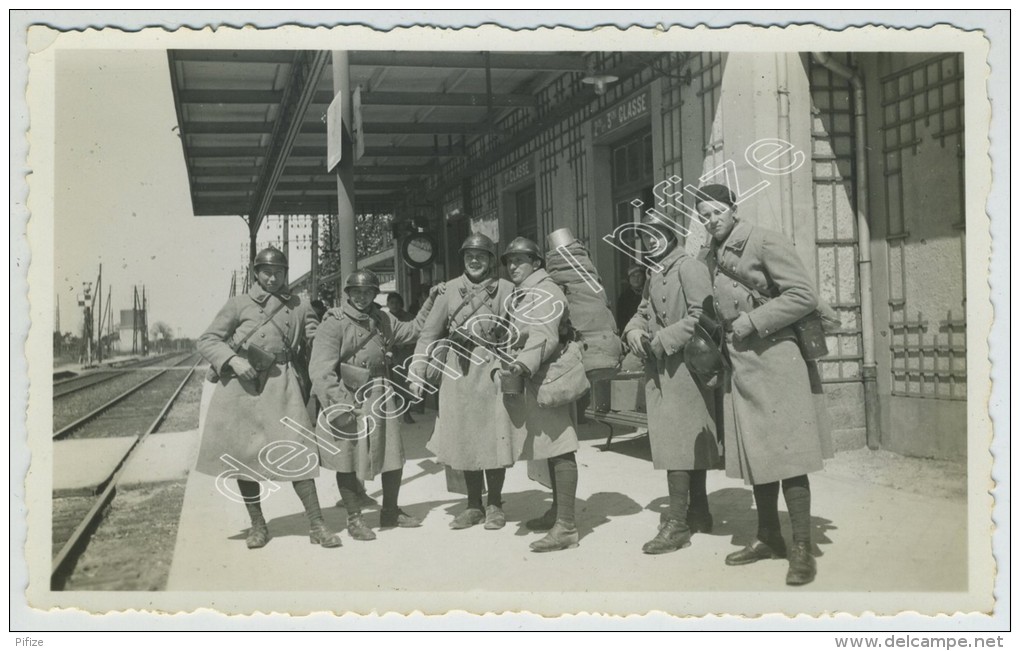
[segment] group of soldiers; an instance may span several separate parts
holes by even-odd
[[[404,455],[401,431],[407,404],[438,390],[438,414],[428,448],[441,463],[464,474],[467,504],[449,523],[452,529],[505,527],[502,491],[506,469],[521,460],[547,460],[552,492],[551,507],[524,525],[546,535],[530,544],[533,552],[553,552],[578,546],[575,501],[578,478],[575,404],[539,405],[532,381],[563,351],[568,311],[535,318],[545,305],[568,305],[564,292],[544,268],[544,253],[536,243],[518,236],[500,255],[491,239],[476,232],[460,245],[464,273],[434,288],[414,319],[398,319],[375,304],[380,282],[371,271],[356,271],[345,280],[343,300],[320,318],[308,303],[287,291],[287,258],[273,248],[258,253],[254,267],[257,282],[248,294],[231,298],[199,341],[199,350],[211,365],[211,379],[217,382],[206,417],[197,470],[219,477],[240,467],[260,472],[233,475],[252,522],[245,541],[249,549],[265,546],[271,537],[261,510],[260,480],[291,482],[309,518],[311,542],[327,547],[340,547],[342,539],[324,523],[314,482],[321,466],[335,473],[350,536],[356,540],[376,539],[361,513],[371,503],[362,482],[382,476],[381,527],[418,527],[421,522],[398,507]],[[809,472],[819,470],[831,447],[818,413],[810,365],[805,363],[791,325],[816,307],[813,286],[791,244],[781,235],[737,220],[735,197],[724,185],[701,187],[696,208],[713,240],[698,257],[686,253],[673,227],[651,212],[644,217],[643,250],[655,253],[655,268],[646,277],[637,311],[622,327],[622,342],[644,365],[649,437],[654,468],[666,471],[670,503],[656,534],[642,548],[646,554],[673,552],[690,544],[693,534],[713,530],[705,481],[707,471],[725,465],[728,474],[753,485],[759,520],[756,543],[727,556],[726,564],[740,565],[771,558],[789,558],[788,585],[812,582],[817,571],[811,549]],[[428,358],[441,338],[459,343],[444,349],[442,364],[458,372],[427,375],[441,365],[428,363],[397,392],[390,388],[392,349],[414,345],[413,359]],[[278,442],[308,446],[307,431],[315,431],[315,460],[299,468],[273,468],[265,451]],[[792,523],[793,545],[787,546],[780,529],[777,501],[782,488]],[[714,341],[714,368],[701,368],[689,353]],[[526,345],[500,346],[500,333],[484,329],[512,329]],[[505,390],[515,379],[527,387],[519,393]]]

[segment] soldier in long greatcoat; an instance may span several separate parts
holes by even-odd
[[[553,506],[543,515],[524,524],[531,530],[549,530],[545,537],[530,544],[534,552],[550,552],[576,547],[579,539],[574,513],[578,474],[575,451],[579,448],[573,413],[574,405],[569,404],[552,407],[539,407],[534,387],[528,382],[524,394],[504,396],[504,403],[513,425],[525,434],[520,460],[547,460],[553,495]],[[508,310],[509,323],[520,333],[523,346],[510,352],[515,357],[510,366],[510,373],[525,378],[533,376],[560,351],[560,324],[565,319],[567,302],[562,290],[542,267],[544,262],[537,244],[520,236],[511,242],[501,258],[516,289]]]
[[[417,376],[430,384],[439,383],[439,413],[428,447],[442,464],[464,472],[468,506],[451,521],[451,529],[464,529],[484,522],[484,528],[492,530],[505,527],[505,515],[502,509],[502,488],[507,467],[512,466],[520,453],[524,437],[510,422],[499,387],[491,380],[493,372],[502,368],[496,350],[505,340],[503,324],[506,314],[506,304],[514,288],[512,283],[496,275],[496,246],[485,234],[474,233],[465,240],[460,249],[464,262],[464,274],[446,283],[445,293],[439,296],[422,329],[415,352],[415,358],[428,361],[432,370],[440,363],[458,377],[446,377],[441,370],[422,377],[429,369],[417,370]],[[412,386],[419,395],[423,390],[423,383],[417,380]],[[430,346],[441,359],[429,359]],[[487,485],[486,504],[483,511],[482,494]],[[422,369],[425,365],[419,361],[415,368]]]
[[[694,531],[710,531],[712,527],[706,488],[706,470],[720,466],[721,459],[716,425],[715,392],[698,381],[693,371],[685,364],[684,349],[694,334],[706,301],[711,296],[711,283],[707,266],[679,246],[677,234],[654,213],[648,213],[642,220],[648,228],[641,233],[646,251],[656,252],[637,312],[625,327],[624,336],[629,348],[645,362],[645,385],[649,438],[654,469],[666,470],[669,498],[668,510],[657,535],[643,547],[644,553],[657,554],[675,551],[687,545]]]
[[[778,498],[781,483],[794,534],[790,551],[787,584],[798,585],[813,581],[817,569],[811,550],[811,497],[808,473],[823,469],[823,458],[832,456],[829,431],[817,412],[817,399],[821,392],[816,369],[804,359],[792,324],[815,310],[818,301],[813,284],[792,243],[784,235],[737,220],[735,196],[722,184],[701,187],[696,207],[713,239],[704,254],[713,279],[716,311],[726,328],[726,346],[732,369],[724,401],[724,422],[727,476],[741,478],[753,487],[758,517],[757,543],[727,556],[727,565],[738,565],[787,556],[787,548],[779,527]],[[756,294],[768,300],[756,300]]]
[[[391,351],[394,347],[413,343],[430,308],[430,299],[414,321],[401,322],[382,310],[373,300],[379,291],[379,281],[372,271],[362,270],[349,275],[345,283],[345,298],[340,307],[329,310],[318,329],[313,346],[309,370],[314,391],[322,407],[316,425],[316,434],[319,441],[321,465],[335,472],[342,501],[348,515],[348,533],[357,540],[375,540],[375,534],[364,522],[357,494],[360,481],[370,480],[381,473],[383,496],[380,523],[381,527],[418,527],[422,522],[399,509],[398,502],[405,456],[402,437],[403,415],[412,403],[408,394],[399,391],[390,379]]]
[[[327,547],[340,547],[341,539],[327,528],[322,517],[314,480],[319,475],[315,444],[301,435],[300,427],[308,431],[313,426],[307,405],[308,391],[303,349],[314,335],[319,319],[310,304],[287,291],[286,278],[288,264],[283,252],[269,248],[257,254],[254,267],[257,282],[248,294],[230,298],[197,343],[198,352],[211,364],[210,379],[217,383],[208,408],[196,467],[197,471],[222,478],[221,490],[232,490],[228,480],[236,479],[239,495],[248,510],[252,525],[245,540],[249,548],[263,547],[271,537],[261,509],[262,482],[292,482],[309,520],[311,542]],[[286,416],[295,427],[280,423]],[[277,447],[291,453],[281,456]],[[292,454],[303,449],[305,454]]]

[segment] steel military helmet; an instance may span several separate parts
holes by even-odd
[[[253,266],[256,270],[261,266],[265,265],[280,266],[285,268],[289,267],[288,261],[286,255],[281,251],[273,247],[269,247],[262,250],[256,255]]]
[[[541,251],[536,243],[527,238],[519,236],[510,242],[500,259],[503,264],[507,264],[507,259],[509,255],[517,253],[524,253],[529,255],[544,263],[544,258]]]
[[[346,291],[354,287],[371,288],[378,292],[380,288],[380,284],[377,276],[371,270],[358,270],[348,275],[345,282],[344,289]]]
[[[641,219],[641,224],[653,227],[656,230],[674,239],[678,239],[678,234],[677,229],[679,225],[673,222],[660,212],[655,210],[649,210],[642,214]]]
[[[716,342],[700,322],[694,325],[694,333],[684,347],[684,361],[689,370],[696,374],[707,387],[712,388],[719,386],[722,374],[726,366],[726,361],[721,350]]]
[[[473,233],[465,239],[460,248],[461,255],[468,250],[474,250],[483,251],[490,254],[495,259],[497,256],[497,249],[495,244],[489,237],[482,233]]]

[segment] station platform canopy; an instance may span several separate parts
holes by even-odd
[[[242,215],[256,228],[266,214],[331,214],[337,210],[337,178],[326,170],[326,112],[334,94],[331,53],[323,51],[172,50],[168,52],[171,82],[195,215]],[[364,151],[354,164],[354,194],[359,213],[399,201],[438,171],[443,161],[464,156],[470,140],[491,132],[495,123],[508,112],[523,107],[538,110],[536,93],[548,80],[565,72],[584,75],[588,68],[583,53],[545,53],[349,51],[350,92],[359,87]]]

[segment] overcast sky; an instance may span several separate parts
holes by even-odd
[[[145,285],[150,307],[149,324],[163,320],[184,337],[196,337],[207,327],[228,296],[231,272],[242,263],[242,247],[247,241],[247,227],[239,216],[194,217],[192,211],[181,144],[174,128],[177,124],[165,51],[77,51],[58,55],[56,99],[55,286],[61,314],[61,330],[80,333],[81,317],[76,301],[83,281],[95,282],[101,262],[103,266],[104,305],[106,288],[112,285],[113,311],[132,308],[132,287]],[[292,278],[308,270],[308,251],[292,252]]]

